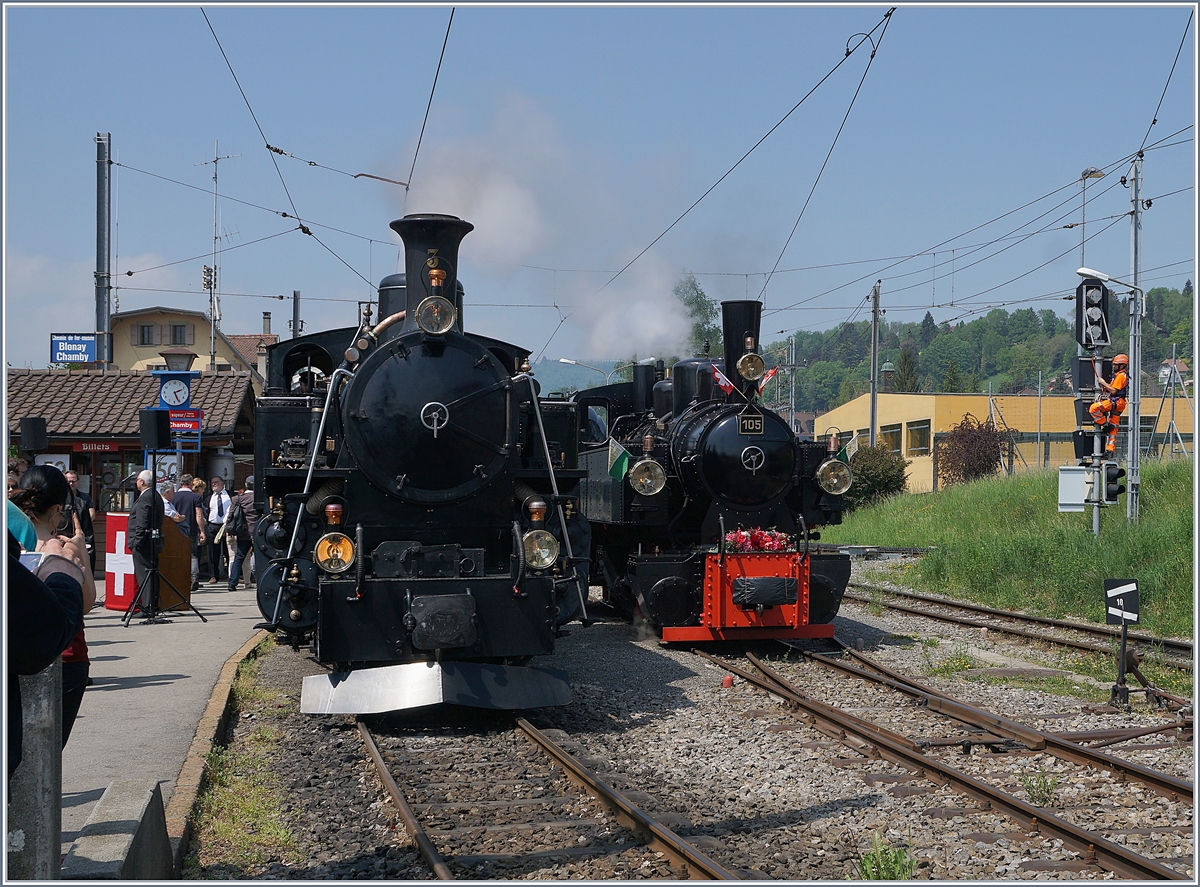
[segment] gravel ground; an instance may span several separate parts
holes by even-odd
[[[642,806],[724,864],[763,879],[836,880],[857,876],[855,864],[877,834],[894,846],[906,846],[916,861],[917,879],[1111,879],[1050,838],[1029,835],[1014,822],[946,789],[918,780],[889,762],[865,759],[793,718],[779,702],[739,681],[723,688],[725,671],[682,649],[666,648],[627,624],[574,625],[555,653],[534,663],[568,670],[575,697],[569,706],[538,711],[531,719],[538,727],[562,729],[590,766],[624,788],[649,794]],[[290,793],[282,812],[300,842],[303,865],[267,863],[253,871],[206,870],[204,877],[307,879],[348,878],[429,879],[429,874],[406,837],[366,759],[351,719],[303,716],[298,713],[271,716],[288,734],[288,754],[279,756],[275,769]],[[838,619],[838,636],[850,642],[861,637],[869,655],[988,709],[1056,731],[1112,728],[1152,722],[1162,716],[1143,707],[1130,714],[1103,714],[1083,698],[926,675],[931,660],[964,650],[986,662],[1017,660],[1022,650],[971,630],[892,613],[879,618],[848,602]],[[1192,836],[1174,834],[1180,812],[1131,787],[1128,797],[1086,807],[1076,787],[1061,794],[1074,819],[1126,829],[1169,829],[1171,834],[1130,835],[1129,842],[1149,855],[1192,856]],[[300,678],[319,669],[306,655],[282,647],[263,659],[259,682],[283,690],[298,702]],[[1190,745],[1134,753],[1138,762],[1191,778],[1195,767]],[[582,879],[590,875],[576,863],[564,863],[545,874],[545,878]],[[1042,756],[1019,756],[1014,767],[1053,770],[1057,762]],[[235,743],[255,726],[253,717],[236,725]],[[761,646],[759,651],[777,657],[777,647]]]

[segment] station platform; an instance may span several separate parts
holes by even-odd
[[[186,609],[164,612],[170,623],[146,624],[136,615],[125,628],[122,612],[97,605],[84,619],[93,684],[87,688],[69,741],[62,754],[62,853],[66,855],[106,788],[115,780],[157,779],[167,809],[185,768],[192,775],[183,777],[194,792],[199,769],[189,757],[203,721],[208,740],[213,739],[212,709],[224,707],[225,698],[214,700],[214,690],[227,696],[227,689],[217,687],[231,679],[227,663],[262,634],[253,627],[263,619],[255,603],[254,588],[228,591],[224,583],[200,586],[191,601],[208,622]]]

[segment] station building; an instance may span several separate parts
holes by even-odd
[[[1009,473],[1076,463],[1072,435],[1079,427],[1075,395],[1016,394],[1004,395],[950,393],[878,393],[876,440],[910,461],[907,488],[911,493],[937,490],[935,443],[940,435],[947,433],[969,414],[984,423],[990,416],[1012,444],[1005,468]],[[1176,431],[1191,455],[1194,416],[1190,400],[1178,395],[1174,400],[1174,431],[1171,427],[1172,403],[1171,396],[1143,396],[1141,400],[1142,436],[1143,446],[1150,446],[1152,454],[1168,454]],[[845,445],[857,436],[859,446],[868,446],[870,423],[870,394],[865,394],[818,417],[813,430],[818,440],[835,434]],[[1125,433],[1118,438],[1118,459],[1126,452]],[[1128,408],[1122,419],[1122,432],[1127,426]]]

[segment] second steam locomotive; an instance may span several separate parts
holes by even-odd
[[[593,577],[603,585],[605,599],[624,615],[639,614],[659,629],[665,641],[701,641],[758,638],[828,638],[851,572],[849,555],[814,551],[818,526],[841,523],[842,495],[852,483],[850,469],[821,443],[799,440],[787,422],[758,401],[758,383],[766,368],[759,354],[761,303],[750,300],[722,302],[724,359],[692,358],[675,363],[667,379],[663,363],[634,365],[632,381],[582,391],[576,398],[584,420],[580,462],[587,470],[582,507],[593,528]]]
[[[552,653],[561,625],[585,609],[590,529],[578,506],[583,469],[579,466],[577,405],[541,399],[529,371],[529,350],[463,330],[463,289],[457,280],[459,242],[474,226],[452,215],[408,215],[390,225],[404,241],[405,272],[384,278],[378,290],[378,317],[364,309],[358,325],[279,342],[268,353],[267,390],[257,403],[254,461],[260,514],[253,541],[260,570],[257,601],[270,629],[295,646],[311,642],[317,659],[336,672],[305,679],[301,710],[322,713],[371,713],[445,702],[488,707],[521,708],[567,703],[571,695],[564,673],[525,666],[530,657]]]

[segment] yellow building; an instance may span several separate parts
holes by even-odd
[[[111,315],[112,349],[112,363],[116,369],[131,371],[168,369],[162,351],[169,349],[190,351],[196,355],[191,369],[208,372],[215,338],[215,370],[219,372],[250,371],[254,395],[260,395],[263,390],[266,347],[279,339],[269,332],[269,314],[264,314],[264,332],[260,335],[243,335],[227,336],[218,326],[214,331],[208,315],[204,312],[164,307],[150,307]]]
[[[937,489],[933,447],[939,435],[948,432],[969,414],[982,422],[993,416],[999,428],[1012,431],[1013,451],[1008,468],[1014,472],[1076,463],[1071,435],[1078,427],[1074,395],[1014,395],[960,394],[880,393],[877,397],[877,440],[910,461],[907,489],[912,493]],[[818,417],[814,428],[817,439],[837,434],[845,444],[857,435],[860,447],[869,444],[870,396],[865,394]],[[1141,410],[1144,443],[1150,439],[1149,429],[1155,429],[1155,442],[1167,450],[1171,444],[1166,437],[1171,420],[1171,398],[1142,397]],[[1194,417],[1190,402],[1178,396],[1174,404],[1175,425],[1191,454]],[[1118,456],[1125,451],[1118,445]]]

